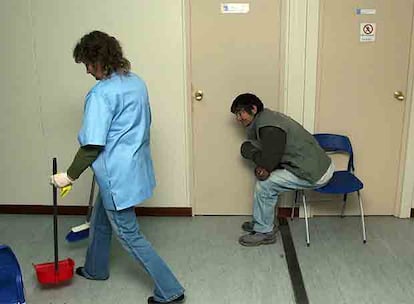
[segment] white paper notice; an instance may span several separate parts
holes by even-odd
[[[249,12],[249,3],[222,3],[221,6],[221,13],[226,14],[245,14]]]
[[[376,13],[376,9],[369,9],[360,8],[356,9],[356,14],[359,15],[375,15]]]
[[[360,23],[360,42],[371,42],[375,41],[376,35],[376,23]]]

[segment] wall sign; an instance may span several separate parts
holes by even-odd
[[[245,14],[249,12],[249,3],[222,3],[221,6],[221,13],[226,14]]]
[[[376,9],[371,9],[361,8],[357,8],[356,10],[356,14],[359,15],[375,15],[376,13]]]
[[[375,41],[376,35],[376,23],[360,23],[360,42],[371,42]]]

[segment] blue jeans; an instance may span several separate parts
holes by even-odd
[[[93,279],[105,279],[109,277],[109,256],[112,232],[114,232],[120,242],[130,255],[141,264],[151,277],[155,283],[154,297],[155,301],[164,302],[170,301],[182,295],[184,290],[170,269],[145,238],[141,232],[138,224],[135,212],[134,207],[118,211],[105,210],[100,194],[99,193],[94,206],[91,222],[89,242],[85,264],[86,275]]]
[[[254,194],[253,213],[254,231],[262,233],[267,233],[272,231],[274,227],[274,223],[275,207],[277,203],[279,194],[283,192],[292,191],[302,189],[314,189],[322,186],[324,184],[311,183],[305,180],[299,178],[285,169],[273,171],[269,177],[269,178],[264,181],[257,181]]]

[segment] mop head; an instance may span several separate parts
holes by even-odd
[[[76,242],[85,239],[89,237],[89,229],[90,225],[88,222],[83,224],[72,228],[70,232],[67,234],[66,239],[69,242]]]

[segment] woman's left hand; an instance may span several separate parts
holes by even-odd
[[[72,184],[75,181],[68,176],[66,172],[64,173],[58,173],[51,176],[50,179],[49,183],[52,185],[53,185],[58,188],[63,188],[67,186]]]

